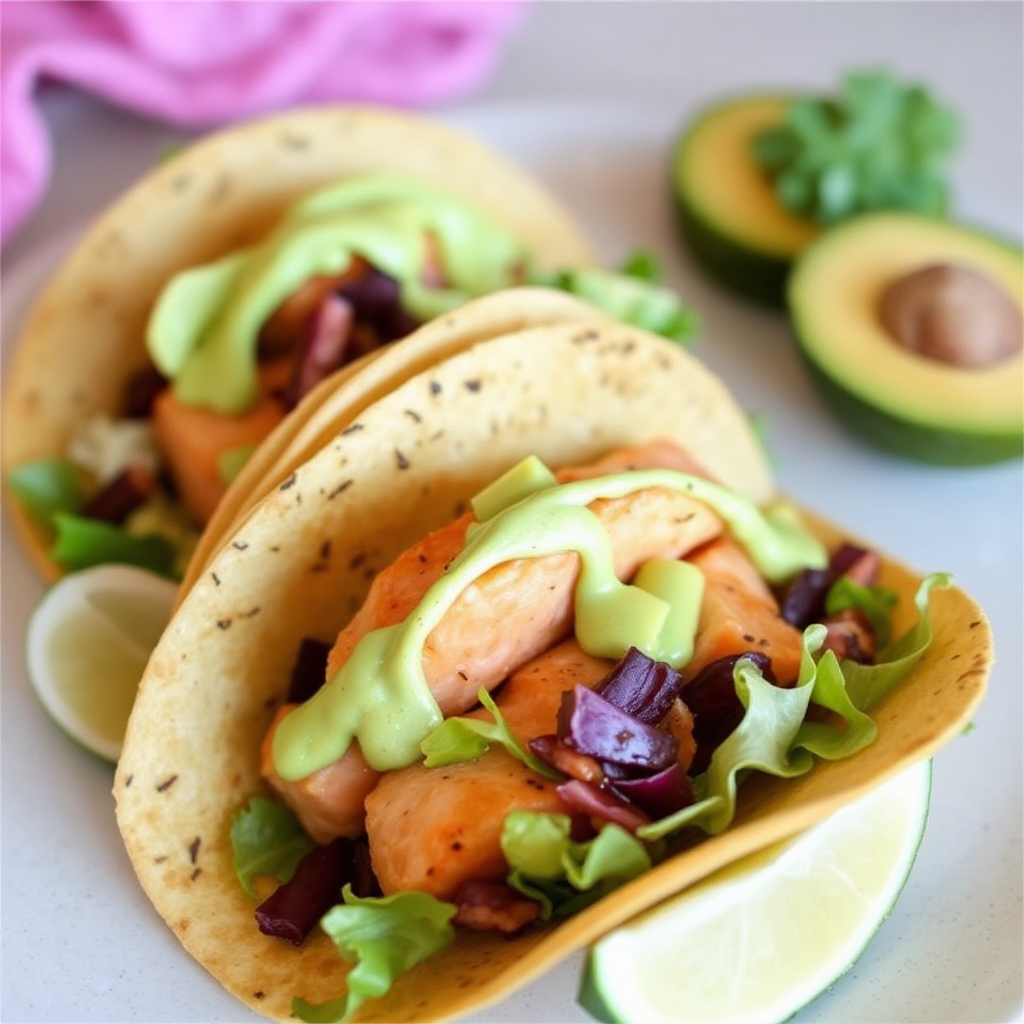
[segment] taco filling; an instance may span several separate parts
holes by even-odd
[[[202,528],[253,451],[310,391],[332,373],[478,296],[528,282],[548,284],[599,302],[615,315],[682,341],[693,335],[696,320],[674,293],[654,282],[657,270],[648,258],[635,258],[618,273],[590,268],[542,272],[535,254],[511,231],[458,197],[399,174],[353,176],[302,196],[260,242],[177,274],[165,284],[150,313],[145,338],[149,362],[128,379],[119,414],[93,416],[80,427],[64,455],[14,467],[7,480],[29,508],[56,530],[51,556],[65,568],[78,569],[99,561],[127,561],[180,578]]]
[[[297,991],[294,1012],[303,1019],[339,1019],[387,989],[396,976],[451,944],[457,929],[515,933],[577,912],[705,834],[720,834],[733,821],[739,783],[752,772],[787,777],[805,774],[816,760],[852,757],[874,741],[876,729],[868,710],[916,664],[931,639],[926,614],[929,588],[949,580],[929,576],[918,592],[919,624],[894,644],[888,632],[894,593],[877,585],[878,555],[852,543],[826,548],[784,502],[763,508],[717,482],[678,445],[656,442],[614,452],[593,464],[554,472],[531,456],[476,495],[467,513],[423,538],[377,575],[361,608],[329,647],[311,640],[302,646],[288,695],[261,743],[262,773],[278,799],[257,798],[238,810],[231,828],[239,877],[250,895],[262,894],[252,927],[299,946],[319,924],[352,967],[338,1001],[312,1006]],[[281,884],[268,895],[258,877],[267,862]]]

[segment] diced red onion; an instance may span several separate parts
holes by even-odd
[[[355,842],[341,836],[325,846],[318,846],[303,857],[291,879],[281,885],[256,908],[255,915],[260,931],[267,935],[284,939],[297,946],[303,942],[326,912],[339,901],[342,887],[352,879]]]
[[[556,787],[556,791],[561,799],[569,808],[587,815],[593,819],[617,824],[631,832],[635,832],[637,828],[651,820],[644,812],[606,788],[574,779]]]
[[[681,764],[675,762],[658,773],[642,778],[618,780],[610,787],[618,794],[656,819],[666,816],[691,804],[694,798],[691,784]]]
[[[742,659],[748,659],[754,663],[769,682],[775,683],[769,657],[760,651],[751,651],[720,658],[706,665],[686,687],[682,696],[694,719],[693,731],[697,744],[697,749],[690,772],[698,772],[707,766],[715,749],[733,731],[743,718],[744,708],[735,690],[734,671],[737,663]]]
[[[159,393],[169,384],[169,380],[151,363],[131,374],[125,385],[122,401],[122,416],[126,419],[151,419],[154,401]]]
[[[546,734],[530,740],[528,744],[530,751],[547,764],[568,777],[591,782],[602,782],[605,773],[600,762],[590,756],[571,749],[554,734]]]
[[[681,688],[683,681],[682,676],[669,664],[652,659],[632,646],[595,689],[603,698],[639,720],[655,726],[664,718]]]
[[[328,294],[311,318],[306,342],[287,396],[287,403],[293,406],[320,382],[344,364],[347,349],[352,333],[354,321],[354,308],[350,302],[336,294]]]
[[[603,761],[655,770],[666,767],[676,759],[677,743],[673,737],[635,718],[586,687],[579,684],[563,694],[558,716],[558,737],[570,748]]]
[[[79,512],[85,517],[115,524],[122,524],[129,515],[148,501],[154,494],[157,488],[157,482],[153,473],[145,466],[138,464],[132,464],[127,466],[87,501]]]
[[[783,619],[801,630],[811,623],[822,621],[825,614],[825,601],[829,590],[836,581],[845,576],[864,586],[872,584],[877,577],[880,561],[878,554],[848,543],[843,543],[834,552],[826,569],[807,569],[798,574],[784,591],[780,603],[780,612]]]

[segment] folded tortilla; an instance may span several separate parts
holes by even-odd
[[[159,292],[176,272],[216,259],[265,235],[296,197],[345,177],[369,173],[401,173],[458,196],[519,237],[536,256],[540,270],[598,265],[596,253],[563,206],[527,173],[482,142],[416,114],[365,106],[324,106],[272,116],[212,134],[156,167],[95,221],[49,281],[28,316],[7,373],[2,408],[2,471],[42,458],[61,456],[85,419],[99,413],[118,414],[126,380],[146,363],[145,324]],[[35,564],[48,580],[63,571],[47,556],[52,537],[13,499],[8,511]]]
[[[529,454],[553,466],[583,463],[617,447],[662,438],[678,443],[727,486],[761,504],[775,495],[762,450],[745,416],[719,380],[687,352],[643,331],[588,319],[520,329],[475,342],[412,375],[349,418],[343,402],[342,429],[266,493],[224,539],[190,589],[153,655],[142,683],[114,784],[119,826],[142,887],[187,950],[244,1003],[269,1018],[289,1021],[293,996],[317,1003],[343,995],[346,966],[327,937],[316,931],[300,949],[261,934],[234,870],[229,832],[231,818],[255,794],[269,795],[259,773],[259,744],[285,693],[299,643],[309,635],[330,641],[363,601],[373,575],[418,538],[463,510],[474,492]],[[566,922],[531,928],[514,938],[462,931],[452,946],[398,979],[387,996],[361,1005],[353,1020],[422,1021],[456,1018],[496,1001],[640,911],[729,863],[813,824],[911,763],[931,755],[963,729],[982,696],[993,654],[984,614],[962,590],[935,591],[930,612],[935,638],[921,662],[874,713],[880,731],[874,744],[849,760],[821,763],[799,779],[750,778],[742,789],[736,822],[720,835],[703,839]],[[897,631],[911,623],[919,575],[885,557],[880,581],[901,595]],[[828,543],[853,536],[812,517],[811,525]]]

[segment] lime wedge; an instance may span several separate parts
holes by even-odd
[[[164,578],[130,566],[106,564],[66,576],[46,592],[29,619],[27,641],[28,677],[45,710],[71,738],[93,753],[112,763],[118,758],[137,687],[149,657],[170,617],[177,587]]]
[[[892,909],[910,873],[926,824],[930,791],[930,761],[908,769],[808,831],[735,863],[606,936],[589,951],[579,995],[580,1004],[596,1019],[607,1022],[702,1022],[757,1022],[769,1024],[785,1021],[835,982],[855,962]]]

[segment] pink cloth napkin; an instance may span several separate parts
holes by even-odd
[[[505,39],[521,20],[525,0],[424,0],[405,2],[352,0],[269,2],[261,0],[150,2],[52,0],[48,2],[3,3],[0,10],[0,240],[6,240],[29,215],[45,190],[50,168],[50,141],[33,99],[40,83],[56,81],[95,92],[107,100],[179,126],[209,126],[302,102],[350,100],[419,108],[458,98],[482,84],[494,65]]]

